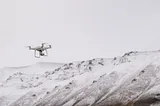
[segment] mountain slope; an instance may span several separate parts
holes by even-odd
[[[0,104],[2,106],[63,106],[159,106],[160,104],[160,51],[142,52],[133,51],[123,55],[123,56],[111,58],[100,58],[84,61],[80,61],[61,65],[56,68],[49,70],[43,71],[40,75],[38,72],[32,73],[25,73],[26,71],[19,70],[14,73],[1,84],[0,91],[0,97],[1,95]],[[12,98],[17,97],[14,99]]]
[[[0,100],[1,98],[0,106],[7,106],[12,102],[19,98],[21,96],[29,91],[31,87],[32,88],[35,87],[41,84],[41,82],[39,81],[35,81],[35,79],[38,79],[38,76],[42,76],[46,71],[52,71],[58,67],[59,67],[65,64],[59,63],[40,62],[32,65],[20,67],[6,67],[0,70]]]

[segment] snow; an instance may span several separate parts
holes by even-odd
[[[87,105],[91,106],[114,105],[120,104],[124,106],[131,103],[140,104],[149,104],[153,106],[158,106],[160,98],[159,94],[160,82],[160,51],[141,52],[134,51],[126,53],[122,56],[111,58],[98,58],[90,60],[82,61],[78,61],[66,64],[54,63],[37,63],[29,66],[17,67],[12,67],[4,68],[0,70],[1,75],[0,82],[1,83],[0,90],[0,105],[3,106],[18,106],[16,105],[25,106],[48,106],[52,105],[57,106],[83,106]],[[150,102],[145,102],[150,99]],[[155,101],[151,100],[154,99]]]
[[[0,93],[1,97],[9,97],[10,101],[12,102],[14,101],[24,94],[30,91],[31,89],[29,88],[33,88],[37,86],[41,85],[42,81],[40,78],[39,80],[37,79],[40,75],[41,76],[47,71],[51,71],[57,68],[58,67],[64,65],[60,63],[47,63],[41,62],[29,66],[15,67],[6,67],[0,70],[1,75],[0,84],[1,82]]]

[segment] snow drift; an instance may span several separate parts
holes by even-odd
[[[126,53],[122,56],[111,58],[98,58],[90,60],[84,61],[79,61],[65,64],[43,63],[38,63],[34,65],[30,66],[15,68],[5,68],[0,71],[2,77],[0,79],[0,106],[160,106],[160,51],[143,52],[131,51],[133,52]]]

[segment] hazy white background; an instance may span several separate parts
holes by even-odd
[[[60,62],[67,62],[79,60],[85,60],[94,58],[99,57],[112,57],[116,56],[121,55],[126,52],[133,50],[141,50],[139,51],[148,50],[156,50],[160,49],[160,0],[0,0],[0,63],[0,67],[9,66],[18,66],[30,64],[37,62],[45,61]],[[25,46],[31,45],[35,46],[41,44],[43,41],[52,45],[52,50],[49,50],[49,56],[44,58],[38,59],[34,58],[33,51],[29,51]]]

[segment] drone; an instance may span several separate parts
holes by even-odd
[[[51,49],[52,48],[51,45],[46,45],[46,43],[42,43],[41,46],[34,47],[28,46],[26,47],[29,47],[29,50],[34,50],[34,55],[36,58],[40,58],[42,56],[48,56],[48,54],[47,49]]]

